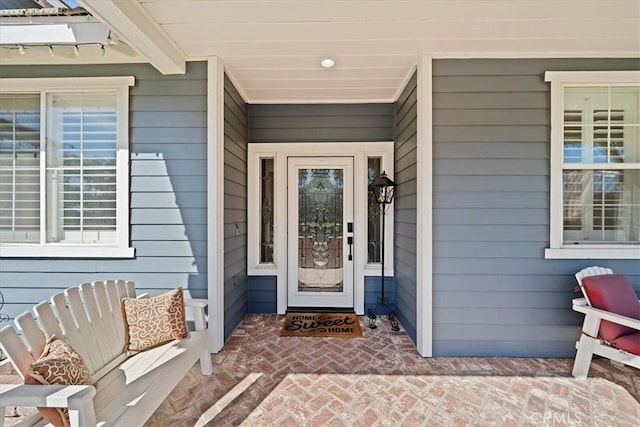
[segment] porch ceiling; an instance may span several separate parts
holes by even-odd
[[[636,0],[412,0],[181,0],[81,0],[81,4],[163,73],[183,73],[185,61],[219,57],[249,103],[307,102],[389,102],[394,100],[422,53],[440,57],[640,57],[640,3]],[[330,69],[323,69],[319,62],[326,57],[332,58],[336,65]]]

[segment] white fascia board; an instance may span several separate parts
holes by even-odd
[[[31,24],[25,24],[23,25],[0,26],[0,45],[40,44],[51,43],[77,43],[76,38],[70,25],[60,24],[35,25]]]
[[[72,16],[68,17],[60,16],[36,16],[32,17],[8,17],[0,19],[0,45],[34,45],[96,43],[106,43],[109,30],[105,25],[93,17],[89,16]]]
[[[95,43],[106,44],[107,40],[108,30],[102,23],[98,22],[89,23],[84,21],[83,23],[57,24],[41,24],[0,25],[0,45],[35,45],[40,44],[44,45],[55,44],[78,44]]]
[[[159,71],[163,74],[184,74],[186,70],[186,58],[184,54],[148,14],[137,1],[89,0],[83,0],[82,4],[91,14],[118,35],[143,56]]]

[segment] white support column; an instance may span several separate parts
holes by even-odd
[[[432,117],[432,57],[423,54],[418,64],[417,71],[417,222],[417,268],[416,272],[417,288],[417,319],[416,326],[417,350],[424,357],[432,357],[433,321],[432,308],[433,231],[433,200],[432,196],[433,186]]]
[[[224,344],[224,176],[224,68],[221,61],[218,57],[210,57],[208,59],[207,86],[207,222],[208,256],[207,261],[208,283],[209,331],[210,337],[209,348],[212,353],[216,353],[221,350]]]

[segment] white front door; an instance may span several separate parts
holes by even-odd
[[[353,229],[353,166],[354,162],[353,157],[288,157],[288,190],[287,194],[288,206],[288,307],[323,307],[354,308]]]

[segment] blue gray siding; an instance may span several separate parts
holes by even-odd
[[[225,340],[247,312],[247,149],[247,134],[248,130],[247,105],[242,98],[230,80],[225,75],[224,116],[224,258]]]
[[[247,311],[250,313],[277,313],[277,280],[276,276],[250,276],[248,279],[248,306]]]
[[[396,308],[398,318],[412,340],[416,341],[416,259],[417,237],[416,233],[417,215],[416,203],[417,181],[417,77],[415,72],[395,104],[395,145],[394,149],[396,190],[395,209],[394,263],[395,271],[396,297],[397,301]]]
[[[284,105],[249,105],[249,142],[360,142],[389,141],[393,139],[393,104],[288,104]]]
[[[0,259],[0,284],[6,304],[1,312],[12,317],[31,308],[33,304],[48,298],[55,292],[86,281],[116,278],[135,280],[139,289],[154,294],[179,286],[186,287],[194,297],[207,297],[207,236],[206,99],[206,63],[189,63],[186,75],[162,76],[151,65],[133,64],[122,65],[0,66],[0,77],[26,77],[135,76],[137,82],[130,90],[131,211],[131,241],[136,250],[136,259]]]
[[[544,260],[544,250],[549,244],[549,85],[544,82],[544,71],[549,70],[574,70],[639,69],[639,60],[568,60],[436,60],[433,65],[434,145],[434,246],[433,305],[434,355],[575,356],[574,344],[581,317],[571,311],[571,299],[576,297],[574,273],[587,265],[603,265],[630,276],[637,287],[640,276],[638,260]]]
[[[366,276],[364,279],[364,313],[374,312],[378,303],[378,300],[382,293],[381,280],[379,276]],[[384,283],[385,284],[384,295],[390,310],[395,312],[397,305],[397,297],[395,281],[393,277],[386,276]],[[388,314],[384,307],[378,307],[376,314],[382,316],[383,318]]]

